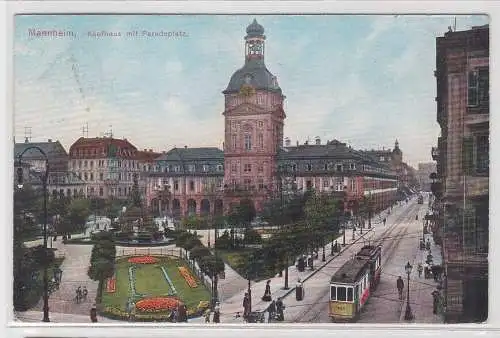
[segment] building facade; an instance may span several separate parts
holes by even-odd
[[[174,148],[156,158],[155,163],[156,171],[147,173],[146,198],[149,207],[157,214],[178,218],[195,215],[223,214],[223,205],[224,189],[223,185],[224,175],[224,152],[216,147],[194,148],[184,148]]]
[[[436,171],[436,163],[434,162],[431,162],[427,163],[419,163],[418,166],[417,177],[419,185],[421,191],[428,192],[432,191],[431,190],[431,185],[432,181],[430,178],[431,173],[437,172]]]
[[[315,144],[311,145],[307,144],[295,146],[286,146],[280,153],[278,158],[280,167],[284,168],[282,178],[284,185],[292,183],[298,191],[304,192],[312,189],[318,192],[326,192],[338,197],[344,201],[345,210],[354,214],[358,212],[360,202],[367,199],[370,203],[371,211],[376,212],[387,208],[395,202],[398,182],[396,174],[391,170],[390,166],[384,163],[362,151],[355,150],[343,143],[336,140],[326,142],[326,144],[321,144],[320,138],[316,138]]]
[[[257,209],[261,208],[263,203],[267,198],[268,191],[276,187],[275,173],[277,161],[277,153],[283,145],[283,132],[285,115],[283,104],[285,98],[275,76],[268,70],[264,62],[265,52],[265,41],[264,28],[255,20],[246,28],[245,45],[245,65],[233,74],[227,87],[223,92],[225,99],[224,121],[225,127],[224,158],[225,168],[224,176],[225,194],[225,205],[229,208],[249,193]]]
[[[438,238],[442,239],[445,270],[445,321],[450,322],[485,321],[488,314],[488,292],[489,176],[489,26],[480,26],[467,31],[449,32],[442,37],[438,37],[436,42],[437,120],[441,129],[441,135],[438,140],[438,147],[432,150],[433,157],[437,162],[437,177],[431,188],[436,198],[435,209],[438,219],[434,230]]]
[[[126,139],[117,139],[108,137],[88,138],[81,137],[70,147],[69,154],[69,169],[86,183],[87,196],[106,199],[110,198],[127,199],[132,190],[134,175],[140,175],[144,167],[142,161],[143,157],[134,145],[133,145]],[[145,193],[145,185],[141,182],[139,187],[143,194]]]
[[[403,160],[397,144],[395,150],[389,154],[390,163],[381,162],[370,154],[352,149],[339,141],[331,141],[324,144],[317,138],[316,144],[291,147],[288,139],[284,145],[283,139],[285,114],[283,104],[285,98],[275,76],[268,70],[264,62],[265,50],[264,28],[254,20],[246,29],[245,44],[245,65],[231,76],[228,86],[223,92],[225,100],[224,121],[225,130],[223,151],[216,148],[174,148],[155,159],[155,172],[148,172],[146,193],[148,204],[156,213],[181,217],[197,214],[218,213],[227,213],[243,199],[250,199],[259,212],[265,202],[278,196],[288,186],[293,186],[298,191],[304,192],[309,189],[336,194],[345,201],[346,210],[354,212],[364,196],[371,201],[373,211],[384,209],[394,202],[398,183],[398,176],[391,168],[392,158],[400,154],[398,164]]]

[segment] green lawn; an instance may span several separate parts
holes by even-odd
[[[190,288],[177,268],[180,266],[184,266],[189,269],[187,265],[183,260],[166,257],[157,257],[160,261],[156,264],[136,264],[135,277],[136,292],[149,295],[147,297],[167,295],[169,291],[169,286],[162,273],[161,266],[165,268],[177,292],[177,296],[185,303],[188,308],[196,307],[200,301],[210,301],[210,293],[192,272],[199,285],[195,288]],[[116,290],[113,294],[106,291],[106,284],[104,287],[102,304],[105,306],[111,306],[125,310],[126,305],[129,295],[129,283],[128,268],[134,264],[128,263],[128,258],[117,260],[115,267],[116,275]]]
[[[142,265],[136,269],[135,273],[136,283],[136,293],[144,295],[166,295],[170,292],[170,287],[164,277],[163,273],[161,269],[161,264],[152,264],[148,265]]]

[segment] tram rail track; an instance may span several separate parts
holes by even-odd
[[[383,243],[394,231],[397,228],[404,222],[409,222],[414,215],[415,211],[420,209],[420,205],[414,204],[399,214],[393,224],[386,229],[381,234],[376,236],[375,242],[379,245]],[[324,313],[324,309],[313,311],[315,308],[315,304],[322,303],[321,300],[329,293],[329,289],[327,287],[326,290],[317,297],[314,300],[309,308],[302,312],[294,318],[293,322],[313,322]],[[383,268],[392,257],[393,257],[400,242],[404,237],[408,231],[408,227],[403,227],[397,232],[396,236],[391,236],[391,240],[388,249],[382,251],[390,253],[384,255],[384,260],[381,265]],[[312,314],[312,317],[307,315]],[[349,249],[353,247],[352,245]]]

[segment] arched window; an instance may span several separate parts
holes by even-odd
[[[258,142],[259,148],[263,148],[263,144],[264,142],[263,138],[263,134],[259,134],[258,137]]]

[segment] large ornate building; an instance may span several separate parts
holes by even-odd
[[[259,211],[264,202],[292,186],[299,192],[312,189],[334,193],[345,200],[346,209],[354,211],[364,195],[371,200],[374,210],[388,207],[396,197],[398,178],[389,165],[370,154],[352,149],[345,144],[334,140],[322,145],[319,139],[312,145],[305,144],[292,147],[289,141],[284,144],[284,121],[286,116],[283,107],[284,96],[276,78],[267,68],[264,61],[265,53],[265,41],[264,28],[254,20],[247,28],[245,39],[245,64],[231,76],[228,86],[223,92],[225,99],[224,121],[225,139],[223,152],[216,148],[174,148],[156,159],[158,170],[149,174],[146,193],[150,207],[162,214],[184,216],[194,214],[219,213],[228,211],[243,198],[250,199]],[[396,144],[395,153],[401,152]],[[401,154],[399,163],[403,162]]]
[[[126,199],[130,195],[134,181],[134,175],[138,175],[139,179],[144,171],[153,171],[156,169],[151,165],[155,156],[160,155],[151,151],[140,151],[126,139],[118,139],[110,137],[87,138],[81,137],[70,147],[69,154],[69,170],[74,172],[81,179],[86,183],[87,191],[87,195],[91,197],[104,198],[111,198]],[[145,180],[139,180],[141,194],[145,194]]]
[[[283,146],[283,133],[285,114],[283,107],[284,96],[278,84],[277,79],[267,68],[264,61],[265,55],[265,41],[264,28],[255,20],[247,27],[245,39],[245,65],[233,74],[226,89],[224,90],[225,102],[224,120],[225,126],[224,161],[226,169],[224,173],[226,204],[237,203],[241,197],[241,191],[250,191],[254,202],[258,210],[267,198],[268,191],[273,189],[276,183],[275,172],[278,151]]]

